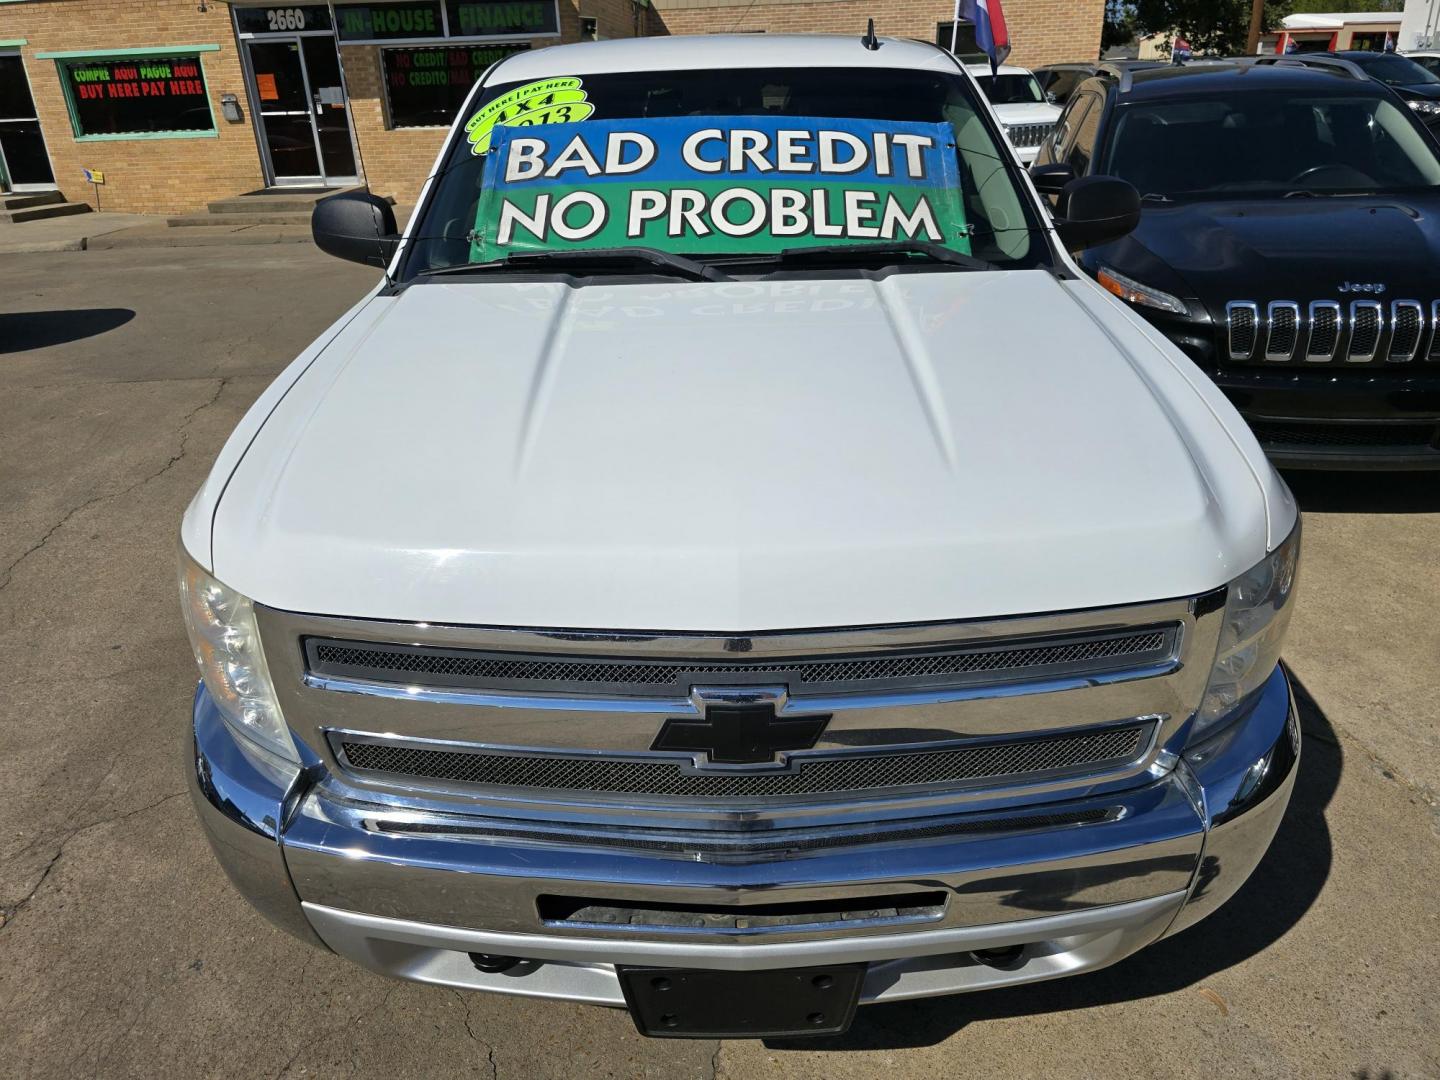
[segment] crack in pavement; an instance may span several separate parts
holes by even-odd
[[[141,807],[116,815],[96,820],[74,829],[65,835],[33,886],[14,904],[8,908],[0,909],[0,930],[8,929],[13,923],[15,916],[33,900],[62,857],[68,844],[81,834],[102,825],[117,823],[146,812],[176,798],[182,797],[187,793],[183,791],[166,795]]]
[[[306,1050],[319,1044],[326,1039],[353,1026],[369,1013],[382,1011],[387,1005],[390,999],[399,987],[398,983],[388,988],[377,1007],[362,1007],[342,1023],[326,1030],[307,1040],[303,1040],[273,1079],[282,1080]]]
[[[185,456],[189,437],[189,425],[198,413],[215,404],[232,378],[228,376],[219,378],[215,393],[207,400],[185,414],[181,419],[177,429],[181,435],[177,451],[158,469],[120,491],[93,496],[68,511],[34,544],[24,551],[0,572],[0,591],[6,589],[12,582],[15,570],[32,555],[44,547],[56,533],[78,514],[91,506],[125,496],[165,474]]]
[[[471,1004],[469,998],[456,989],[450,989],[465,1010],[464,1023],[469,1038],[485,1048],[487,1052],[487,1061],[490,1071],[491,1080],[498,1080],[498,1067],[495,1056],[496,1052],[495,1046],[479,1036],[475,1031],[472,1022]]]
[[[70,380],[28,384],[0,388],[9,393],[27,390],[41,390],[57,388],[86,390],[95,387],[122,386],[132,386],[210,382],[220,379],[231,381],[247,379],[264,380],[267,384],[275,378],[275,372],[269,368],[252,372],[234,372],[225,376],[213,374],[204,375],[159,377],[128,379]]]

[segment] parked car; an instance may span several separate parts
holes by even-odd
[[[1032,73],[1028,69],[1002,64],[993,74],[988,64],[969,64],[968,68],[999,116],[1006,135],[1021,161],[1027,163],[1033,161],[1039,146],[1050,133],[1061,109],[1049,100]]]
[[[1118,77],[1125,71],[1136,71],[1169,66],[1169,61],[1140,59],[1054,64],[1034,69],[1034,74],[1041,87],[1054,103],[1063,105],[1081,82],[1096,75],[1109,74]]]
[[[1436,76],[1440,76],[1440,50],[1431,51],[1406,52],[1403,57],[1414,62]]]
[[[606,41],[518,53],[491,67],[451,130],[403,238],[385,201],[355,193],[319,203],[312,228],[323,250],[386,269],[385,278],[261,393],[182,519],[182,593],[201,681],[193,703],[192,796],[218,858],[244,896],[283,929],[384,974],[445,986],[628,1007],[642,1033],[706,1037],[838,1032],[860,1004],[1013,985],[1101,967],[1197,922],[1232,896],[1268,848],[1289,799],[1301,743],[1280,650],[1293,603],[1300,528],[1293,499],[1230,404],[1127,307],[1079,273],[1065,249],[1115,239],[1139,216],[1133,188],[1094,176],[1066,185],[1053,227],[970,78],[948,53],[920,42],[851,37],[722,35]],[[880,176],[909,221],[923,220],[916,194],[965,215],[934,240],[876,239],[864,192]],[[620,232],[591,249],[577,237],[598,220]],[[763,233],[751,226],[772,204],[784,213]],[[843,214],[812,219],[824,190]]]
[[[1347,50],[1314,55],[1332,56],[1355,64],[1368,75],[1389,87],[1410,106],[1426,124],[1434,129],[1440,129],[1440,74],[1411,57],[1392,53],[1356,50]]]
[[[1159,329],[1217,383],[1242,412],[1273,460],[1282,465],[1334,468],[1440,468],[1440,239],[1440,147],[1393,90],[1346,65],[1307,65],[1248,61],[1132,74],[1126,78],[1089,80],[1077,92],[1036,166],[1043,184],[1062,185],[1073,175],[1114,174],[1130,181],[1143,195],[1142,223],[1131,235],[1081,254],[1085,269]]]

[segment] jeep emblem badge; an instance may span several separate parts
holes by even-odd
[[[1364,293],[1378,295],[1385,293],[1387,288],[1384,283],[1374,282],[1370,283],[1354,282],[1347,280],[1340,285],[1337,291],[1342,294]]]

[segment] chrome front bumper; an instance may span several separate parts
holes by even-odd
[[[441,985],[615,1005],[623,1004],[615,964],[750,970],[868,961],[862,1001],[895,1000],[1028,982],[1102,967],[1201,919],[1232,896],[1262,858],[1289,803],[1299,752],[1299,730],[1286,676],[1278,668],[1243,717],[1152,781],[1122,792],[1099,792],[1043,808],[1060,823],[845,847],[807,846],[786,857],[744,862],[656,852],[643,846],[570,844],[485,834],[483,828],[420,832],[429,814],[339,798],[298,769],[272,760],[233,737],[202,689],[195,698],[192,795],[217,856],[238,889],[277,926],[383,973]],[[627,902],[732,907],[739,917],[727,928],[616,924],[612,927],[542,918],[536,901],[551,895],[588,897],[622,908]],[[745,912],[754,906],[854,898],[883,906],[886,895],[940,891],[945,899],[941,913],[922,919],[867,918],[862,910],[838,924],[748,927]],[[501,974],[477,971],[468,953],[511,955],[525,961]],[[988,967],[973,952],[1022,945],[1018,960]]]

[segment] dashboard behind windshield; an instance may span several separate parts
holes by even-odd
[[[547,95],[537,96],[534,83],[502,82],[489,85],[467,109],[467,120],[447,150],[433,193],[412,238],[403,276],[479,261],[477,214],[485,220],[485,199],[501,179],[491,148],[545,133],[546,124],[567,124],[588,136],[621,121],[637,135],[664,134],[682,118],[694,118],[697,125],[716,125],[728,117],[749,118],[751,128],[775,128],[785,118],[831,117],[855,129],[943,124],[942,152],[954,161],[944,169],[963,209],[968,250],[979,258],[1006,267],[1032,266],[1048,258],[1048,249],[1035,233],[1042,226],[1018,184],[1018,169],[985,123],[971,84],[959,73],[841,68],[754,69],[653,71],[597,74],[547,80]],[[600,190],[605,179],[576,171],[572,187]],[[741,181],[761,191],[775,178],[755,171],[755,179]],[[704,246],[691,243],[683,249],[693,258],[706,258]],[[834,208],[832,228],[846,228],[844,211]],[[733,255],[737,245],[733,240],[713,253]],[[564,237],[549,235],[548,243],[562,246]],[[710,143],[705,152],[713,157],[718,142]]]

